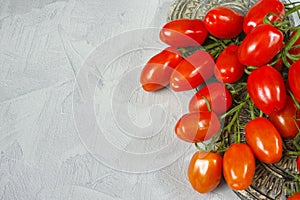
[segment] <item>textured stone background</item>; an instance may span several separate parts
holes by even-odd
[[[192,190],[186,178],[187,165],[194,148],[189,149],[174,162],[169,164],[162,169],[147,173],[128,173],[115,170],[105,165],[90,152],[79,137],[74,120],[72,102],[76,74],[87,58],[102,42],[123,32],[139,28],[156,27],[161,27],[165,21],[166,15],[171,2],[170,0],[65,0],[0,0],[0,151],[0,200],[90,200],[99,199],[103,200],[120,199],[129,200],[208,199],[237,199],[233,193],[223,184],[215,191],[206,195],[201,195]],[[140,62],[145,63],[150,54],[140,57]]]

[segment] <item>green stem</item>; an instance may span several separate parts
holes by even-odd
[[[235,84],[231,84],[227,83],[225,85],[229,90],[232,95],[237,94],[242,91],[245,90],[246,84],[247,86],[246,82],[239,82]]]
[[[218,43],[211,43],[213,44],[209,44],[205,46],[202,47],[207,51],[219,46],[221,45]]]
[[[263,117],[263,113],[264,114],[260,109],[259,117]]]
[[[284,3],[284,7],[287,8],[288,6],[292,6],[293,8],[296,4],[300,4],[300,2],[292,2],[289,0],[288,1],[290,2],[288,3]]]
[[[296,5],[298,6],[294,6],[286,11],[285,14],[287,16],[291,14],[300,10],[300,5]]]
[[[204,149],[199,146],[198,143],[194,143],[196,148],[200,151],[207,151],[207,149]]]
[[[255,120],[256,115],[255,117],[254,108],[254,103],[251,101],[249,101],[249,107],[252,121],[254,118]]]
[[[227,124],[226,127],[222,128],[225,130],[229,130],[227,131],[231,132],[231,129],[232,127],[236,122],[238,118],[240,112],[243,106],[245,105],[246,101],[241,103],[240,104],[232,109],[227,113],[225,113],[225,114],[221,116],[221,118],[225,118],[225,117],[234,113],[234,114],[230,122],[230,123]]]
[[[290,66],[290,64],[288,60],[287,61],[287,57],[288,51],[287,51],[284,49],[281,53],[283,62],[286,67],[289,68]]]
[[[234,107],[227,112],[220,116],[222,117],[219,118],[224,119],[228,116],[233,114],[234,113],[235,113],[241,109],[244,105],[246,100],[242,102],[238,105]]]
[[[296,56],[291,54],[287,52],[286,54],[289,59],[293,61],[297,61],[299,58],[299,56]]]
[[[289,155],[300,156],[300,152],[292,151],[287,151],[288,156]]]
[[[293,100],[298,110],[300,110],[300,104],[296,99],[292,92],[289,90],[289,93]]]
[[[214,135],[211,141],[208,145],[208,149],[211,151],[212,151],[215,144],[217,140],[220,136],[222,132],[221,130],[215,135]]]
[[[300,35],[300,28],[298,28],[297,30],[296,28],[296,32],[295,35],[291,38],[287,44],[286,43],[285,49],[287,49],[287,51],[290,50],[294,43],[299,39]]]
[[[293,140],[293,145],[295,146],[298,151],[300,151],[300,146],[298,142],[299,142],[300,136],[300,131],[299,131],[295,138]]]
[[[281,55],[282,54],[278,53],[272,63],[269,64],[272,66],[273,66],[280,60],[281,56]]]
[[[241,138],[240,125],[238,118],[237,120],[237,124],[236,122],[237,126],[237,135],[238,137],[236,142],[239,143],[241,142]]]
[[[206,96],[205,96],[201,94],[200,93],[201,96],[205,101],[208,111],[212,111],[211,108],[210,102],[209,101]]]

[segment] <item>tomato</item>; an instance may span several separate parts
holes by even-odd
[[[300,198],[300,192],[296,193],[291,196],[286,199],[288,200],[299,200]]]
[[[216,114],[212,112],[206,111],[202,111],[204,112],[195,112],[186,114],[181,117],[177,123],[175,127],[175,132],[178,138],[179,138],[187,142],[195,143],[205,141],[213,137],[220,129],[220,122]]]
[[[298,156],[297,159],[296,163],[297,161],[297,168],[300,173],[300,156]]]
[[[223,160],[223,174],[226,181],[229,187],[234,190],[243,190],[247,188],[251,185],[255,172],[255,158],[252,151],[248,145],[240,143],[241,144],[232,144],[226,152],[225,152]]]
[[[243,22],[244,18],[242,14],[228,7],[223,6],[219,6],[213,8],[207,12],[204,18],[204,24],[209,33],[214,36],[218,38],[226,39],[230,39],[235,37],[239,35],[242,31],[243,27]]]
[[[286,104],[283,109],[280,110],[269,115],[269,119],[279,132],[282,137],[285,138],[290,139],[294,138],[297,134],[298,130],[297,126],[300,127],[300,121],[295,119],[300,119],[300,110],[298,110],[293,100],[290,96],[287,96],[287,100]]]
[[[254,66],[259,67],[268,64],[275,56],[278,53],[282,50],[283,46],[283,41],[284,37],[282,32],[278,29],[271,25],[267,24],[262,24],[257,26],[254,30],[247,35],[239,47],[238,52],[238,58],[241,63],[248,66]]]
[[[288,83],[291,91],[298,102],[300,102],[300,60],[298,60],[298,61],[291,65],[288,72]]]
[[[206,29],[202,20],[198,19],[177,19],[179,20],[175,20],[171,21],[164,25],[160,32],[160,39],[165,43],[171,46],[176,47],[198,46],[202,44],[205,40],[208,34],[207,30]]]
[[[216,61],[216,67],[214,71],[214,74],[217,79],[221,82],[228,83],[234,83],[236,82],[243,76],[244,72],[244,65],[241,64],[238,59],[237,54],[239,46],[233,44],[228,46],[221,52]]]
[[[212,77],[215,65],[213,57],[207,52],[203,50],[199,50],[190,56],[186,57],[185,59],[180,62],[173,72],[170,79],[170,85],[173,90],[177,92],[182,91],[189,90],[195,88],[200,85],[206,80]]]
[[[193,188],[200,193],[207,193],[215,189],[219,184],[222,177],[222,166],[223,160],[221,156],[219,154],[210,152],[206,152],[198,151],[193,156],[190,162],[188,169],[188,178]]]
[[[263,66],[258,69],[253,71],[248,77],[247,84],[247,89],[251,99],[256,106],[257,107],[266,114],[271,114],[280,110],[284,107],[286,102],[287,96],[284,81],[281,75],[277,70],[270,66]]]
[[[218,115],[222,114],[228,110],[231,107],[232,103],[232,98],[230,93],[226,87],[221,83],[219,83],[215,82],[217,83],[212,83],[200,89],[192,98],[189,103],[189,110],[190,112],[209,111],[206,100],[207,100],[212,111]]]
[[[141,73],[140,80],[140,82],[145,91],[154,91],[162,88],[168,85],[170,80],[170,77],[172,73],[174,68],[181,62],[182,58],[180,54],[176,49],[170,47],[165,49],[151,58],[144,67]]]
[[[282,155],[282,141],[281,137],[279,133],[273,125],[268,119],[261,117],[253,119],[247,123],[245,129],[246,140],[248,145],[250,146],[254,153],[256,158],[263,162],[270,164],[277,162],[281,159]]]
[[[273,13],[267,17],[271,22],[278,21],[282,21],[282,19],[285,13],[285,8],[282,2],[278,0],[260,0],[252,6],[247,13],[244,19],[243,28],[244,32],[247,34],[251,32],[255,27],[261,24],[263,24],[264,17],[268,14]]]

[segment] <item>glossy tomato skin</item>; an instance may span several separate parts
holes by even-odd
[[[170,79],[170,85],[173,90],[177,92],[193,89],[200,85],[205,81],[211,77],[212,77],[215,65],[215,63],[213,57],[207,52],[203,50],[199,50],[190,56],[186,57],[185,59],[180,62],[173,72]]]
[[[219,184],[222,177],[222,165],[223,161],[222,156],[216,153],[208,152],[197,151],[193,156],[190,162],[188,169],[188,178],[190,183],[194,189],[200,193],[206,193],[210,192],[216,188]]]
[[[184,141],[188,142],[195,143],[202,141],[205,141],[213,137],[220,129],[220,122],[216,114],[212,112],[206,111],[202,111],[204,112],[195,112],[186,114],[181,117],[176,124],[175,129],[175,133],[177,137]]]
[[[291,65],[288,72],[288,83],[291,91],[298,102],[300,102],[300,60],[298,60],[298,61]]]
[[[242,190],[246,189],[251,185],[255,172],[256,165],[255,162],[255,158],[252,151],[248,145],[240,143],[241,144],[232,144],[229,148],[225,153],[223,159],[223,174],[226,181],[229,187],[234,190]]]
[[[247,66],[254,66],[259,67],[268,64],[276,55],[278,53],[282,50],[283,46],[283,41],[284,37],[282,32],[278,29],[271,25],[267,24],[261,24],[248,34],[242,42],[238,50],[238,58],[240,63]]]
[[[232,105],[232,98],[230,93],[226,87],[222,83],[214,82],[216,83],[211,83],[205,86],[198,91],[192,98],[189,103],[189,110],[190,112],[209,111],[206,101],[207,100],[212,111],[218,115],[225,113]]]
[[[266,114],[270,115],[271,114],[280,110],[285,106],[287,97],[285,84],[283,79],[281,75],[277,70],[270,66],[263,66],[258,69],[253,71],[248,77],[247,84],[247,89],[251,99],[256,106],[257,107]]]
[[[242,14],[228,7],[222,6],[217,6],[219,7],[215,7],[208,11],[204,18],[204,23],[206,28],[210,34],[218,38],[225,39],[229,39],[233,38],[237,36],[242,32],[243,26],[243,22],[244,18]]]
[[[208,34],[207,30],[206,29],[202,20],[198,19],[179,19],[171,21],[164,25],[160,32],[160,39],[165,43],[171,46],[176,47],[198,46],[202,44],[205,40]]]
[[[214,72],[214,74],[218,81],[225,83],[234,83],[236,82],[243,76],[244,72],[244,65],[239,62],[237,55],[238,50],[239,46],[233,44],[228,46],[221,52],[216,61],[216,66]]]
[[[246,126],[245,131],[247,144],[250,146],[256,158],[263,162],[270,164],[277,162],[281,159],[282,155],[282,139],[279,133],[273,125],[268,119],[261,117],[252,120],[247,123]]]
[[[290,96],[287,96],[287,100],[285,105],[283,109],[280,110],[269,115],[269,118],[272,123],[276,128],[280,134],[283,138],[290,139],[294,138],[297,134],[298,130],[297,126],[300,127],[300,121],[295,119],[300,119],[300,110],[298,110],[293,100]]]
[[[149,92],[157,90],[162,88],[168,85],[170,80],[170,77],[174,69],[182,60],[182,58],[179,52],[174,48],[172,48],[168,47],[162,51],[151,58],[146,64],[141,72],[140,81],[144,90]]]
[[[287,200],[299,200],[300,198],[300,192],[296,193],[293,195],[287,198]]]
[[[285,9],[283,3],[278,0],[260,0],[252,6],[247,13],[244,19],[243,28],[244,32],[247,34],[251,32],[254,28],[263,23],[264,18],[267,14],[271,13],[275,13],[271,15],[270,14],[268,18],[271,22],[278,21],[282,21],[281,17],[283,17],[285,13]]]

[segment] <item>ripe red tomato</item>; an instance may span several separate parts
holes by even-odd
[[[177,19],[179,20],[175,20],[171,21],[164,25],[160,32],[160,39],[165,43],[171,46],[176,47],[198,46],[202,44],[205,40],[208,34],[207,30],[206,29],[202,20],[198,19]]]
[[[298,156],[297,159],[296,163],[297,161],[297,168],[300,173],[300,156]]]
[[[273,125],[268,119],[261,117],[250,121],[246,124],[245,131],[246,139],[247,143],[251,148],[254,153],[256,158],[263,162],[270,164],[277,162],[281,159],[282,155],[282,141],[281,137],[279,133]]]
[[[243,76],[244,72],[244,65],[241,64],[238,59],[237,54],[239,46],[233,44],[228,46],[221,52],[216,61],[216,67],[214,71],[214,74],[217,79],[221,82],[228,83],[234,83],[240,79]]]
[[[288,83],[291,91],[298,102],[300,102],[300,60],[298,60],[298,61],[291,65],[288,72]]]
[[[232,103],[232,98],[230,93],[226,87],[221,83],[219,83],[215,82],[217,83],[212,83],[200,89],[192,98],[189,103],[189,110],[190,112],[209,111],[206,101],[207,100],[210,106],[211,110],[212,111],[218,115],[222,114],[228,110],[231,107]]]
[[[232,144],[226,152],[225,152],[223,160],[223,174],[226,181],[229,187],[234,190],[243,190],[247,188],[251,185],[255,172],[255,158],[252,151],[248,145],[240,143],[241,144]]]
[[[300,192],[296,193],[291,196],[286,199],[288,200],[299,200],[300,198]]]
[[[266,15],[271,13],[272,14],[268,16],[268,18],[271,22],[278,21],[282,21],[282,19],[285,13],[285,8],[282,2],[278,0],[259,0],[258,2],[251,7],[244,18],[243,29],[246,34],[250,33],[255,27],[263,23],[264,18]]]
[[[256,70],[251,73],[248,78],[247,83],[247,89],[251,99],[256,106],[257,107],[266,114],[271,114],[280,110],[284,107],[286,102],[287,96],[284,81],[281,75],[277,70],[270,66],[263,66]]]
[[[287,96],[287,99],[286,104],[283,109],[280,110],[269,115],[269,119],[279,132],[282,137],[285,138],[290,139],[294,138],[297,134],[298,130],[297,126],[300,127],[300,121],[295,119],[300,119],[300,110],[298,110],[293,100],[290,96]]]
[[[188,176],[190,183],[194,189],[200,193],[207,193],[215,189],[219,184],[222,177],[222,166],[223,160],[221,156],[219,154],[210,152],[205,152],[197,151],[193,156],[190,162],[188,169]]]
[[[259,67],[268,64],[275,56],[278,53],[282,50],[283,46],[283,41],[284,37],[282,32],[278,29],[271,25],[267,24],[261,24],[248,34],[242,42],[238,50],[238,58],[241,63],[248,66],[254,66]]]
[[[206,111],[202,111],[204,112],[195,112],[186,114],[181,117],[177,123],[175,127],[175,132],[178,138],[179,138],[187,142],[196,143],[201,141],[205,141],[213,137],[220,129],[220,122],[216,114],[212,112]]]
[[[203,50],[200,50],[189,56],[180,62],[173,72],[170,79],[170,85],[173,90],[177,92],[182,91],[189,90],[195,88],[200,85],[206,80],[210,78],[213,74],[214,69],[215,65],[213,57],[207,52]]]
[[[213,8],[207,12],[204,18],[204,23],[206,28],[210,34],[218,38],[226,39],[230,39],[235,37],[239,35],[242,31],[243,27],[243,22],[244,18],[242,14],[228,7],[223,6],[219,6]]]
[[[165,49],[151,58],[144,67],[141,73],[140,80],[140,82],[145,91],[149,91],[149,92],[157,90],[162,88],[168,85],[170,80],[170,77],[172,73],[174,68],[181,62],[182,58],[180,54],[175,48],[170,48],[170,47]]]

